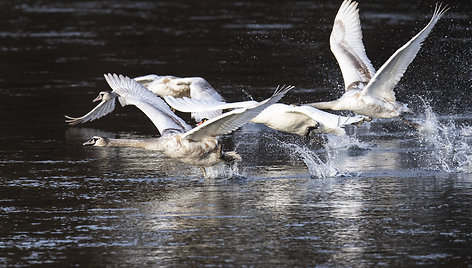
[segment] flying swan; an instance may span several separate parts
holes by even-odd
[[[169,96],[178,97],[188,97],[199,100],[218,101],[223,101],[223,97],[203,78],[199,77],[191,77],[181,78],[173,76],[160,76],[152,74],[133,78],[133,79],[141,84],[150,91],[161,97]],[[71,125],[92,121],[110,113],[115,109],[115,101],[118,96],[107,91],[101,91],[97,97],[92,102],[101,102],[88,113],[80,117],[74,117],[66,116],[66,122]],[[205,118],[212,118],[222,114],[222,110],[213,110],[204,112],[192,113],[191,116],[196,122],[200,122]]]
[[[299,135],[305,138],[309,138],[312,133],[331,133],[339,135],[345,135],[344,126],[365,120],[364,116],[359,116],[350,117],[340,116],[319,110],[313,107],[304,105],[300,106],[289,105],[280,103],[276,103],[267,108],[251,120],[251,122],[264,124],[273,129]],[[213,102],[201,100],[197,100],[185,97],[181,98],[177,98],[170,96],[164,97],[164,100],[173,108],[182,112],[199,112],[214,109],[227,109],[247,107],[258,103],[254,101],[248,101],[231,103],[219,102]]]
[[[393,90],[420,49],[423,42],[429,34],[434,26],[449,8],[440,4],[437,4],[432,17],[427,26],[391,56],[376,73],[366,54],[362,40],[362,35],[359,17],[358,3],[350,0],[345,0],[340,7],[335,19],[330,39],[330,47],[337,60],[343,75],[346,92],[337,100],[307,104],[319,109],[347,110],[373,118],[383,118],[402,117],[402,113],[411,111],[406,104],[396,101],[395,94]]]
[[[240,156],[235,152],[222,152],[221,145],[215,137],[230,133],[249,121],[266,108],[278,101],[293,87],[291,86],[278,88],[270,98],[247,107],[233,110],[213,118],[201,124],[193,129],[171,111],[168,105],[159,97],[148,90],[142,85],[129,77],[113,74],[107,74],[105,79],[113,90],[109,93],[116,96],[122,105],[134,105],[147,115],[159,131],[162,137],[151,139],[114,139],[95,136],[83,144],[102,147],[133,147],[159,151],[170,158],[189,164],[200,167],[205,175],[205,168],[223,162],[232,163],[241,160]]]

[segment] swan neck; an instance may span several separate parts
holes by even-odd
[[[141,148],[145,149],[158,150],[159,144],[159,139],[109,139],[109,141],[107,145],[109,147],[124,147]]]
[[[312,103],[309,105],[318,109],[325,109],[336,110],[336,107],[338,103],[337,99],[332,101],[321,102],[313,103]]]

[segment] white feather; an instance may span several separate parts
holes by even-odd
[[[363,95],[369,95],[378,98],[382,98],[391,101],[395,101],[395,94],[393,90],[396,85],[404,74],[407,68],[416,56],[421,47],[423,42],[428,36],[435,25],[448,9],[448,7],[442,7],[440,3],[439,5],[437,5],[430,21],[425,28],[421,31],[408,42],[394,53],[384,64],[378,71],[362,92]]]
[[[365,50],[362,40],[362,34],[359,16],[359,11],[357,7],[358,3],[350,0],[345,0],[340,7],[334,21],[333,28],[330,37],[330,48],[337,60],[342,72],[346,90],[358,88],[363,88],[369,81],[374,74],[375,70],[367,56]]]

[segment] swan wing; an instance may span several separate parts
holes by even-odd
[[[192,99],[212,101],[222,101],[224,100],[222,96],[204,79],[199,77],[195,77],[190,84],[190,96]],[[222,109],[217,110],[201,112],[192,112],[191,117],[195,119],[196,122],[200,122],[204,119],[208,119],[213,118],[222,114]]]
[[[203,140],[209,137],[214,137],[230,133],[237,129],[251,120],[266,108],[280,100],[287,92],[293,88],[293,86],[285,86],[283,87],[277,88],[273,95],[268,99],[248,107],[233,110],[209,120],[189,131],[185,133],[182,137],[183,138],[196,141]]]
[[[382,66],[364,89],[363,89],[362,94],[366,95],[370,95],[378,98],[382,98],[391,101],[395,101],[395,94],[393,90],[395,86],[399,81],[405,72],[410,63],[411,63],[420,49],[424,40],[426,39],[437,22],[449,8],[440,4],[437,4],[435,10],[431,19],[427,26],[422,30],[408,42],[394,53]]]
[[[259,103],[255,101],[246,101],[242,102],[228,103],[221,101],[212,101],[197,99],[190,98],[186,97],[180,98],[176,98],[172,96],[167,96],[163,98],[171,107],[179,111],[188,113],[193,112],[201,112],[218,110],[239,108],[248,107]],[[210,117],[206,119],[211,119]]]
[[[343,77],[346,91],[353,89],[362,89],[370,80],[375,73],[375,70],[367,56],[365,50],[362,40],[362,34],[359,14],[358,3],[350,0],[344,0],[339,9],[334,21],[333,28],[330,37],[330,47],[332,52],[336,58],[340,67]]]
[[[359,122],[365,119],[366,117],[359,115],[351,117],[342,116],[323,111],[313,107],[305,105],[300,106],[292,106],[290,111],[295,112],[302,113],[310,117],[314,120],[327,127],[334,128],[339,127],[343,127],[347,125]]]
[[[160,78],[160,76],[153,74],[148,74],[150,75],[141,76],[133,78],[133,79],[141,84],[147,88],[149,84],[156,80]]]
[[[80,123],[84,123],[90,121],[100,118],[112,112],[115,108],[115,104],[116,96],[115,97],[107,100],[103,100],[89,112],[83,116],[75,118],[69,116],[65,116],[66,120],[66,122],[70,125],[76,125]]]
[[[171,131],[175,133],[181,133],[191,129],[182,119],[178,117],[172,112],[167,104],[159,97],[147,89],[142,85],[136,81],[126,76],[113,74],[105,74],[104,76],[109,85],[118,94],[119,94],[123,104],[128,105],[134,105],[146,114],[163,136],[166,131]]]

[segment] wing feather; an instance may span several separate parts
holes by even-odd
[[[301,106],[293,106],[291,111],[302,113],[310,117],[314,120],[330,128],[343,127],[350,124],[356,123],[366,118],[359,115],[352,117],[341,116],[320,110],[316,108],[309,106],[303,105]]]
[[[449,8],[440,4],[437,4],[435,10],[431,19],[427,26],[422,30],[408,42],[394,53],[384,64],[378,71],[365,88],[363,89],[362,94],[386,99],[390,101],[395,101],[395,94],[393,90],[396,85],[404,74],[408,66],[413,60],[421,48],[422,44],[438,21]]]
[[[107,100],[103,100],[95,107],[89,112],[83,116],[75,118],[74,117],[66,116],[66,122],[70,125],[77,125],[77,124],[95,120],[104,116],[112,112],[115,108],[115,103],[116,97]]]
[[[190,84],[190,97],[193,99],[211,101],[222,101],[224,100],[222,96],[204,79],[200,77],[192,78],[192,82]],[[210,119],[218,116],[222,114],[222,109],[217,110],[201,112],[192,112],[191,117],[195,119],[195,121],[199,122],[206,118],[206,119]]]
[[[168,105],[159,97],[147,89],[142,85],[136,81],[126,76],[113,74],[103,75],[110,86],[120,97],[126,105],[134,105],[146,114],[154,124],[162,135],[167,130],[173,130],[173,132],[185,132],[191,128],[180,118],[173,114]]]
[[[270,98],[251,106],[230,111],[210,120],[209,120],[189,131],[185,133],[182,137],[191,140],[198,141],[210,137],[214,137],[230,133],[237,129],[251,120],[266,108],[280,100],[287,92],[293,88],[293,86],[284,87],[278,88]]]
[[[343,77],[346,91],[353,89],[362,89],[369,81],[375,73],[375,70],[367,56],[365,50],[362,40],[362,34],[359,16],[358,3],[350,0],[344,0],[339,9],[335,19],[330,37],[330,47],[339,64]]]
[[[193,112],[201,112],[218,110],[239,108],[248,107],[258,103],[255,101],[248,101],[242,102],[228,103],[221,101],[210,101],[190,98],[186,97],[180,98],[176,98],[172,96],[167,96],[163,98],[171,107],[179,111],[188,113]]]
[[[148,74],[150,75],[141,76],[133,78],[135,80],[147,88],[149,85],[151,83],[156,80],[160,78],[160,76],[153,74]]]

